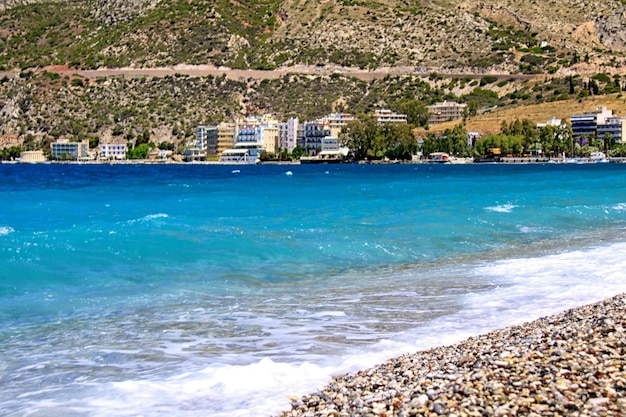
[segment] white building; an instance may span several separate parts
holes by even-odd
[[[338,152],[340,148],[339,141],[337,136],[327,136],[323,138],[322,139],[321,148],[322,152]]]
[[[429,122],[428,120],[429,125],[432,125],[449,121],[462,119],[463,113],[468,106],[464,103],[459,103],[452,101],[445,101],[436,103],[427,107],[430,113]]]
[[[597,125],[597,137],[603,140],[610,137],[617,143],[626,143],[626,118],[622,117],[607,117],[604,123]]]
[[[237,123],[235,143],[233,148],[226,149],[220,153],[220,162],[227,163],[253,163],[257,162],[264,151],[275,153],[278,151],[279,141],[279,131],[278,122],[271,115],[255,116],[238,119]]]
[[[572,115],[570,119],[572,130],[572,136],[574,140],[582,145],[584,145],[587,139],[596,136],[598,132],[598,125],[604,124],[608,118],[613,117],[613,113],[612,110],[608,110],[605,106],[600,106],[595,110],[584,112],[582,114]]]
[[[300,144],[305,153],[310,156],[315,156],[322,151],[322,145],[325,138],[331,135],[330,126],[328,121],[322,120],[315,120],[317,121],[305,122],[302,124],[301,137],[301,142]]]
[[[190,144],[188,148],[184,153],[184,157],[186,161],[206,161],[208,155],[217,155],[218,143],[218,126],[198,126],[196,129],[196,134],[195,141]]]
[[[278,145],[280,149],[285,149],[289,152],[292,152],[297,145],[298,130],[299,126],[299,122],[298,118],[291,118],[285,123],[279,123],[278,128]]]
[[[329,126],[330,130],[330,135],[338,137],[341,132],[342,128],[343,128],[351,121],[355,120],[353,115],[345,113],[330,113],[322,119],[327,122]]]
[[[60,139],[55,142],[51,143],[51,153],[53,157],[58,158],[81,159],[88,158],[89,144],[86,140],[79,142],[71,142],[66,139]]]
[[[43,151],[39,150],[37,151],[24,151],[20,153],[20,161],[23,162],[28,163],[32,163],[45,162],[46,160],[45,155],[44,157]]]
[[[407,115],[405,114],[396,113],[388,109],[377,109],[375,112],[377,119],[378,123],[407,123]]]
[[[110,159],[114,159],[119,160],[126,159],[127,149],[127,144],[100,144],[100,154],[99,158],[107,160]]]
[[[537,123],[536,127],[539,129],[549,126],[555,127],[559,127],[563,125],[562,120],[555,117],[552,117],[552,118],[544,123]]]

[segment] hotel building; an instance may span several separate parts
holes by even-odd
[[[76,159],[87,158],[88,154],[89,146],[88,141],[85,140],[80,142],[71,142],[66,139],[60,139],[55,142],[51,143],[51,155],[56,158],[60,159],[65,158]]]
[[[428,120],[429,125],[439,124],[444,122],[462,119],[463,113],[467,107],[467,105],[463,103],[459,103],[452,101],[445,101],[436,103],[427,107],[430,113],[429,122]]]
[[[127,144],[101,144],[100,147],[100,159],[115,159],[117,160],[126,159],[127,149]]]
[[[572,115],[570,119],[572,130],[572,136],[574,141],[583,145],[585,144],[588,138],[596,137],[598,133],[598,126],[605,123],[607,119],[613,117],[613,112],[605,107],[604,106],[600,106],[595,110],[584,112],[582,114]]]
[[[293,151],[297,144],[298,131],[299,127],[299,122],[298,118],[291,118],[285,123],[278,123],[278,145],[281,150],[285,149],[289,152]]]
[[[375,113],[378,123],[407,123],[407,115],[394,112],[388,109],[376,109]]]

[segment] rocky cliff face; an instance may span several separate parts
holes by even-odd
[[[622,8],[607,16],[600,18],[595,22],[595,33],[602,44],[615,51],[626,51],[626,9]]]

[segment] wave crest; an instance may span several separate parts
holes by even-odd
[[[11,233],[15,233],[15,229],[9,226],[0,226],[0,236],[5,236]]]
[[[517,205],[509,204],[511,203],[506,203],[506,204],[495,206],[486,207],[485,209],[489,211],[503,213],[508,213],[512,212],[513,209],[518,207]]]

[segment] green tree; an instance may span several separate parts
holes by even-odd
[[[150,151],[150,147],[145,143],[141,143],[143,144],[138,145],[128,152],[128,156],[127,154],[128,159],[147,159]]]
[[[373,148],[378,132],[378,123],[376,117],[371,114],[367,115],[363,115],[347,124],[345,131],[341,136],[340,143],[348,148],[355,159],[362,160],[373,154]]]
[[[539,136],[542,151],[546,156],[550,156],[554,153],[558,153],[558,144],[555,139],[556,135],[556,126],[547,125],[541,129]]]
[[[409,124],[394,123],[389,125],[387,131],[389,146],[385,152],[385,156],[394,159],[411,160],[413,155],[417,153],[417,141]]]
[[[88,137],[89,144],[89,148],[93,149],[97,147],[99,144],[99,140],[100,140],[98,136],[93,135]]]
[[[450,131],[447,134],[451,142],[450,154],[461,157],[466,157],[470,155],[470,151],[467,138],[468,134],[466,129],[460,124],[458,124]]]
[[[22,147],[18,146],[10,146],[12,147],[2,149],[1,153],[0,154],[0,159],[6,161],[13,160],[19,157],[22,151],[23,151]]]
[[[524,138],[521,136],[499,134],[491,134],[493,135],[488,135],[482,138],[475,143],[474,154],[479,157],[482,156],[486,156],[492,154],[495,149],[499,149],[501,153],[505,155],[508,154],[517,155],[521,153],[522,145]]]
[[[123,134],[124,130],[122,126],[120,125],[115,125],[112,130],[112,135],[115,136],[120,136]]]
[[[399,102],[396,110],[399,112],[407,115],[407,122],[411,125],[418,127],[422,127],[428,125],[428,121],[430,117],[430,112],[427,107],[423,102],[413,99],[406,99]]]
[[[149,143],[150,139],[150,132],[148,129],[144,129],[142,133],[143,134],[138,135],[136,141],[136,145],[145,144]]]
[[[162,150],[169,150],[174,151],[175,149],[175,144],[170,142],[164,141],[162,141],[158,146],[159,149]]]
[[[291,153],[293,159],[298,160],[301,158],[304,153],[302,147],[299,145],[297,145],[293,150]]]

